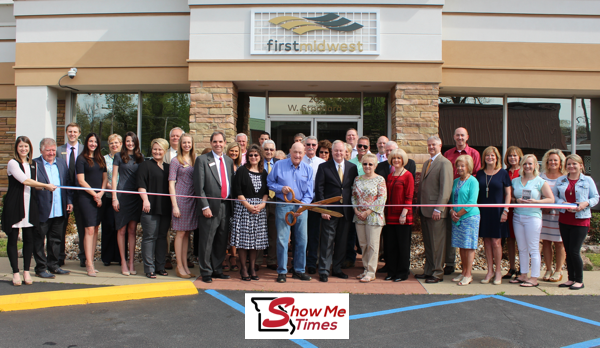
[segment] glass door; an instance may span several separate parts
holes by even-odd
[[[315,132],[312,134],[316,134],[319,141],[324,140],[328,140],[333,143],[333,141],[338,140],[346,141],[345,140],[346,133],[349,128],[359,129],[359,124],[358,119],[354,120],[347,120],[343,121],[338,119],[334,120],[315,118]],[[358,133],[361,134],[360,130]]]
[[[313,134],[311,133],[312,127],[312,119],[305,121],[280,121],[270,121],[270,129],[271,139],[275,142],[277,150],[283,150],[287,155],[294,141],[294,136],[299,133],[302,133],[307,136]]]

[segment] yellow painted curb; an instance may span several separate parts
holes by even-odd
[[[123,301],[151,298],[168,297],[186,295],[194,295],[199,292],[192,282],[184,281],[178,281],[176,282],[152,283],[135,285],[113,286],[96,288],[55,291],[0,296],[0,311],[13,311],[64,306]]]

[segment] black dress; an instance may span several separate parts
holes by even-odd
[[[101,218],[100,209],[92,196],[85,191],[81,191],[77,190],[77,203],[81,212],[83,227],[94,227],[100,225]],[[93,166],[90,167],[83,154],[78,156],[76,163],[76,170],[78,174],[84,174],[85,180],[92,189],[102,189],[103,173],[107,173],[106,166],[102,167],[93,159]]]
[[[139,222],[142,210],[142,201],[140,195],[138,194],[117,193],[117,197],[119,202],[119,212],[115,212],[115,227],[118,230],[127,225],[128,221],[134,221]],[[118,173],[118,184],[117,189],[120,190],[137,192],[138,189],[137,178],[138,163],[135,162],[135,158],[133,155],[129,155],[129,159],[127,163],[124,163],[121,159],[120,153],[116,153],[114,158],[113,165],[119,166]]]
[[[250,213],[239,201],[235,201],[233,216],[231,220],[230,229],[231,233],[230,244],[238,248],[253,250],[262,250],[267,249],[268,245],[267,216],[267,208],[263,209],[257,214]],[[232,196],[236,198],[240,195],[244,196],[250,205],[259,205],[263,199],[264,195],[268,193],[267,180],[267,173],[264,169],[261,173],[250,172],[245,166],[240,166],[233,179],[232,188]]]
[[[495,175],[491,176],[485,174],[484,170],[479,170],[476,175],[480,187],[479,191],[478,204],[504,204],[504,191],[506,187],[511,187],[511,181],[508,172],[501,168]],[[509,234],[507,222],[502,223],[500,222],[503,211],[503,208],[480,208],[480,217],[479,237],[484,238],[507,238]],[[489,192],[485,191],[489,186]],[[488,193],[486,198],[486,192]]]

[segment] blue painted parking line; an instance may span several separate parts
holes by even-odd
[[[230,299],[226,296],[222,294],[215,290],[205,290],[206,293],[214,297],[233,308],[244,314],[245,314],[245,307]],[[304,348],[317,348],[316,346],[305,340],[299,339],[291,339],[289,340]]]
[[[491,297],[490,295],[478,295],[465,298],[453,300],[436,302],[425,304],[412,306],[393,309],[375,312],[353,315],[348,318],[351,320],[360,319],[391,314],[409,311],[434,307],[448,305],[465,302],[474,301]]]
[[[535,305],[525,302],[516,300],[501,296],[495,295],[490,296],[492,297],[501,300],[521,305],[527,307],[535,309],[549,313],[561,316],[596,326],[600,326],[600,322],[595,321],[562,312]]]
[[[600,338],[598,338],[593,340],[582,342],[567,346],[562,347],[564,348],[587,348],[596,347],[600,346]]]

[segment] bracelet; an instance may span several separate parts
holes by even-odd
[[[399,217],[403,218],[406,218],[406,215],[402,215]]]

